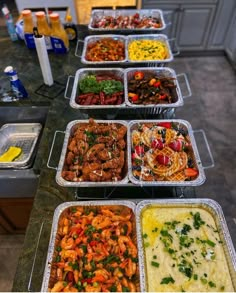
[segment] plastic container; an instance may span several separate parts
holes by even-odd
[[[77,31],[76,26],[73,22],[72,20],[72,16],[69,14],[68,14],[65,19],[66,23],[64,24],[64,28],[68,36],[69,41],[76,41],[77,39]]]
[[[67,53],[69,49],[69,40],[67,34],[60,21],[59,14],[57,13],[53,13],[49,15],[51,23],[52,30],[51,31],[51,40],[53,49],[55,53],[59,53],[59,54],[63,53]]]
[[[21,81],[19,79],[16,70],[14,70],[12,66],[9,66],[4,69],[4,73],[10,78],[11,88],[12,90],[15,94],[17,98],[22,99],[28,98],[28,94],[23,85]]]
[[[24,22],[24,36],[25,42],[28,48],[31,49],[35,49],[35,44],[33,36],[33,32],[34,24],[31,10],[24,10],[22,11],[22,15]]]
[[[37,22],[37,26],[38,32],[39,34],[44,36],[45,43],[46,45],[46,49],[48,50],[52,50],[51,37],[51,29],[48,24],[45,13],[42,11],[38,11],[40,12],[36,12],[35,14]]]
[[[12,16],[6,5],[4,5],[4,7],[2,9],[3,15],[4,13],[7,28],[9,35],[12,41],[17,41],[18,39],[16,32],[15,27]]]

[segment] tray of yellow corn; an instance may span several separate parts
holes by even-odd
[[[23,169],[28,168],[32,158],[37,141],[41,131],[42,127],[40,123],[11,123],[9,124],[4,124],[0,129],[0,168],[4,169],[6,168]]]

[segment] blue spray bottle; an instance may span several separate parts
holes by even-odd
[[[5,17],[7,27],[9,35],[12,41],[17,41],[18,39],[15,29],[15,27],[13,19],[11,14],[6,5],[5,3],[2,9],[3,14]]]
[[[9,66],[5,68],[4,72],[10,79],[11,87],[12,91],[16,94],[16,97],[20,99],[24,99],[28,98],[28,94],[20,80],[19,79],[16,70],[14,70],[12,66]]]

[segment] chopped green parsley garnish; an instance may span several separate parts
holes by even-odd
[[[175,283],[175,280],[170,276],[171,277],[167,277],[162,279],[160,284],[164,284]]]
[[[151,261],[151,265],[155,267],[159,267],[159,263],[154,261]]]

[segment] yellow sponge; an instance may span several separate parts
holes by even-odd
[[[11,146],[7,151],[0,156],[0,162],[11,162],[15,159],[21,154],[22,150],[21,148],[17,147],[13,147]]]

